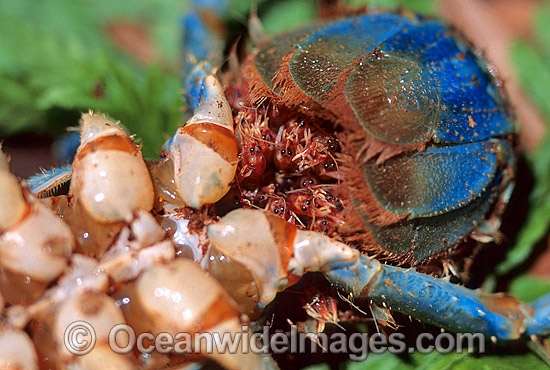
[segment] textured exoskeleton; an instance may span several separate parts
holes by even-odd
[[[258,102],[267,99],[273,104],[292,108],[306,116],[320,116],[345,128],[339,138],[343,146],[341,166],[344,184],[349,194],[342,232],[354,239],[361,233],[362,248],[377,251],[399,262],[423,260],[455,246],[489,215],[491,206],[506,190],[514,173],[515,157],[512,145],[514,132],[513,116],[494,77],[489,71],[486,63],[475,55],[461,35],[438,21],[407,14],[375,13],[315,25],[299,31],[279,36],[257,48],[247,61],[245,67],[250,90],[249,99]]]
[[[298,177],[305,191],[275,177],[275,190],[243,191],[238,203],[230,207],[258,205],[302,227],[316,229],[315,216],[340,221],[333,236],[398,263],[421,263],[451,251],[470,236],[487,242],[497,235],[501,213],[509,197],[515,170],[515,120],[496,76],[459,33],[438,21],[406,13],[373,13],[323,22],[278,36],[257,46],[237,71],[232,65],[226,93],[240,127],[237,138],[241,147],[241,182],[243,187],[265,184],[271,159],[281,178]],[[407,314],[454,331],[480,331],[495,339],[518,338],[524,334],[547,333],[547,297],[530,306],[506,297],[484,295],[420,273],[383,264],[316,233],[304,234],[293,227],[266,221],[258,214],[232,211],[220,223],[208,226],[209,247],[198,245],[193,257],[219,278],[238,301],[249,308],[270,303],[276,292],[293,283],[308,270],[322,271],[329,280],[353,296],[363,296]],[[186,64],[183,79],[188,105],[193,113],[209,104],[208,86],[221,63],[220,42],[204,14],[222,14],[224,2],[197,4],[196,11],[185,19]],[[323,194],[326,203],[310,212],[311,204],[319,201],[314,192],[316,180],[334,178],[338,202],[331,208],[334,196]],[[314,152],[324,156],[324,168],[330,167],[330,159],[337,158],[337,174],[311,170],[320,163],[305,158]],[[174,236],[191,244],[201,239],[201,232],[192,232],[186,219]],[[338,146],[314,132],[308,125],[335,130]],[[255,161],[245,159],[250,141],[259,147],[250,149]],[[181,221],[174,211],[164,215],[177,223]],[[313,222],[297,222],[301,215]],[[274,197],[280,197],[281,203],[274,207]],[[271,143],[270,131],[278,137]],[[245,182],[248,175],[256,181]]]
[[[139,365],[146,370],[169,366],[181,366],[192,361],[184,356],[169,357],[163,354],[141,354],[137,357],[131,353],[115,353],[112,346],[111,329],[122,324],[131,324],[136,333],[169,333],[175,338],[180,332],[194,336],[206,332],[216,341],[214,333],[233,336],[237,333],[250,336],[250,332],[242,333],[242,326],[248,323],[240,308],[215,280],[189,260],[182,259],[169,263],[177,256],[174,244],[166,238],[166,233],[147,210],[151,205],[154,193],[151,180],[140,152],[118,125],[102,116],[90,113],[84,115],[81,131],[83,140],[71,169],[72,177],[69,195],[43,199],[63,216],[58,218],[46,205],[23,188],[9,170],[6,158],[2,153],[0,180],[6,185],[10,198],[2,198],[3,202],[30,208],[18,213],[5,212],[1,239],[6,261],[15,261],[9,268],[18,273],[28,273],[25,287],[21,288],[17,280],[7,281],[1,292],[9,305],[4,312],[5,321],[0,328],[0,340],[12,340],[25,351],[19,356],[7,351],[0,353],[0,363],[15,367],[34,369],[41,363],[50,368],[96,369],[104,367],[106,363],[117,368],[132,369]],[[276,365],[270,357],[248,353],[208,352],[199,347],[188,348],[193,360],[211,358],[229,369],[275,369]],[[71,325],[84,323],[95,330],[90,353],[69,351],[70,340],[80,351],[81,337],[69,337]],[[42,270],[48,271],[52,278],[60,278],[49,289],[28,279],[40,280]],[[83,247],[95,231],[93,244],[102,246],[93,253]],[[10,256],[26,252],[29,247],[34,258],[19,261]],[[119,188],[109,189],[128,182],[138,181],[125,195]],[[71,254],[75,236],[82,236],[80,253]],[[38,232],[45,228],[33,221],[34,231],[24,226],[37,217],[51,229]],[[102,238],[114,225],[117,231],[108,242]],[[38,192],[41,183],[31,179],[28,183]],[[63,256],[57,256],[59,246],[54,243],[66,244]],[[66,175],[64,171],[51,171],[52,178]],[[28,327],[32,341],[23,330]],[[99,200],[97,194],[110,193]],[[67,224],[62,220],[71,217]]]
[[[213,19],[227,11],[225,1],[197,1],[185,20],[183,85],[190,118],[165,145],[161,159],[144,163],[138,148],[110,119],[91,113],[83,115],[82,140],[72,166],[26,181],[33,193],[45,195],[56,179],[73,175],[68,195],[44,200],[67,221],[78,245],[63,276],[45,292],[40,291],[27,302],[9,302],[4,313],[8,330],[19,330],[19,337],[29,320],[47,333],[34,330],[32,338],[40,356],[49,349],[43,343],[59,341],[61,317],[55,313],[69,311],[80,314],[77,303],[84,301],[83,292],[104,303],[116,297],[117,308],[102,322],[125,321],[138,332],[235,332],[247,321],[242,312],[255,319],[277,294],[311,271],[319,272],[357,305],[372,304],[389,316],[379,305],[451,331],[481,333],[495,341],[550,334],[550,295],[528,304],[501,294],[489,295],[414,270],[454,253],[467,240],[491,241],[498,232],[500,218],[511,191],[515,169],[515,139],[513,117],[497,79],[462,36],[439,21],[404,13],[375,12],[323,21],[265,42],[256,24],[254,39],[261,42],[248,57],[238,62],[232,53],[227,73],[222,67],[224,44]],[[0,177],[14,197],[0,200],[3,204],[15,200],[11,212],[0,214],[1,230],[6,235],[25,216],[29,198],[14,179]],[[210,358],[231,369],[274,368],[271,358],[241,353],[231,355],[215,352],[190,359]],[[56,363],[91,368],[107,356],[103,339],[97,351],[78,360],[54,349]],[[145,368],[178,365],[189,360],[184,357],[139,354],[139,364]],[[137,358],[129,356],[122,365],[133,366]],[[378,261],[379,255],[394,265]]]

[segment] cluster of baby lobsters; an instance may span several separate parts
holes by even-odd
[[[73,163],[70,187],[67,195],[48,196],[39,192],[43,199],[39,200],[11,174],[6,156],[2,155],[0,179],[3,186],[0,248],[2,312],[4,318],[0,334],[0,341],[5,344],[0,350],[0,361],[10,368],[32,369],[41,368],[68,368],[91,369],[101,367],[107,362],[116,367],[130,369],[140,364],[143,368],[156,368],[192,361],[158,354],[116,354],[109,345],[109,330],[119,324],[129,324],[139,333],[184,332],[193,333],[206,330],[220,333],[241,331],[242,320],[239,309],[220,284],[190,260],[175,257],[179,251],[151,213],[155,200],[153,182],[140,150],[116,122],[90,112],[82,117],[82,141]],[[84,356],[75,356],[66,337],[71,323],[83,321],[91,325],[95,331],[94,348]],[[212,357],[229,368],[253,368],[273,364],[254,355],[229,355],[215,352]],[[205,246],[204,242],[189,245],[198,248]]]
[[[239,145],[240,156],[236,179],[237,186],[221,201],[218,207],[254,207],[263,209],[280,217],[304,229],[318,231],[333,236],[337,235],[336,228],[344,222],[339,215],[342,206],[338,196],[337,184],[340,180],[336,156],[340,153],[340,145],[335,136],[328,133],[335,131],[330,123],[319,120],[313,120],[283,112],[273,107],[259,107],[251,108],[243,101],[238,101],[230,89],[226,94],[231,105],[238,108],[234,110],[237,140]]]
[[[371,13],[317,24],[260,44],[234,72],[223,76],[227,86],[220,84],[220,39],[211,26],[217,10],[200,3],[186,19],[184,89],[191,117],[166,144],[159,160],[144,161],[140,149],[116,122],[93,112],[82,115],[80,144],[72,165],[47,172],[22,184],[11,174],[6,156],[0,155],[0,302],[0,364],[13,368],[101,368],[107,363],[119,369],[180,367],[189,362],[210,359],[230,369],[277,368],[271,356],[251,352],[190,349],[191,354],[133,351],[119,355],[112,350],[111,328],[123,323],[138,333],[162,334],[237,333],[288,287],[310,271],[319,272],[350,302],[367,305],[377,321],[393,326],[388,308],[453,332],[481,333],[494,341],[550,334],[550,295],[528,304],[503,295],[488,295],[402,266],[416,266],[452,253],[467,238],[490,242],[499,229],[501,215],[513,186],[515,167],[515,139],[513,117],[499,84],[461,36],[438,21],[406,13]],[[338,322],[336,299],[315,293],[305,308],[321,331],[325,322]],[[96,330],[92,348],[82,356],[79,337],[67,338],[74,322],[86,322]],[[66,194],[57,193],[58,185],[71,180]],[[392,261],[395,266],[383,264],[376,256]]]

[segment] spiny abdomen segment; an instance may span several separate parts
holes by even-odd
[[[279,103],[294,107],[307,106],[317,114],[333,117],[346,128],[364,131],[365,138],[378,140],[385,145],[402,147],[394,155],[406,149],[419,148],[430,140],[440,143],[466,143],[512,133],[514,129],[512,117],[496,83],[484,64],[468,49],[467,42],[462,37],[439,22],[396,14],[367,14],[362,16],[333,22],[283,36],[259,48],[247,62],[252,98],[261,99],[264,95]]]
[[[249,99],[258,102],[267,99],[276,105],[294,109],[305,116],[332,121],[344,129],[337,137],[342,144],[341,169],[347,194],[346,224],[341,231],[365,247],[402,263],[427,259],[457,245],[483,220],[493,203],[498,200],[514,173],[515,157],[513,146],[514,125],[513,118],[502,92],[484,62],[469,49],[470,45],[461,35],[437,21],[424,19],[415,15],[373,13],[314,26],[281,36],[257,49],[245,65],[250,88]]]

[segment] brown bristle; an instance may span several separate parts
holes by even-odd
[[[390,212],[380,204],[370,190],[362,168],[361,163],[352,156],[344,153],[341,157],[341,169],[345,183],[351,195],[359,205],[355,205],[354,209],[357,214],[364,217],[368,217],[370,223],[380,226],[384,226],[396,223],[408,217],[409,214],[395,214]],[[343,147],[346,148],[345,142]]]
[[[407,151],[416,150],[422,150],[426,143],[407,145],[400,145],[384,142],[370,135],[360,124],[351,106],[347,100],[345,91],[346,83],[349,78],[350,73],[353,71],[355,64],[360,63],[365,57],[358,59],[346,72],[341,74],[331,90],[329,97],[323,107],[330,110],[339,118],[336,123],[345,128],[346,136],[343,140],[350,144],[351,153],[356,153],[355,159],[362,163],[377,157],[377,164],[381,164],[386,160]]]
[[[285,55],[282,61],[281,67],[278,70],[274,80],[274,90],[279,92],[280,103],[292,107],[297,107],[308,106],[310,111],[311,110],[315,111],[321,114],[324,110],[318,103],[303,92],[295,83],[290,72],[289,62],[295,51],[292,51]],[[324,117],[323,118],[328,119],[328,117]]]
[[[255,53],[252,53],[247,59],[245,63],[245,74],[249,79],[249,99],[252,104],[261,105],[268,99],[273,105],[282,105],[286,107],[291,108],[298,114],[334,122],[336,116],[330,111],[325,109],[319,104],[300,90],[295,84],[289,70],[288,62],[292,56],[292,53],[288,53],[281,61],[281,65],[274,78],[274,90],[278,91],[278,95],[267,86],[255,67],[254,61]]]
[[[376,240],[377,236],[371,227],[392,227],[408,218],[409,213],[396,214],[385,208],[377,199],[369,187],[363,168],[368,161],[369,166],[381,165],[389,159],[407,152],[424,151],[427,142],[418,142],[406,145],[385,142],[372,136],[359,121],[346,96],[346,82],[353,67],[337,76],[338,81],[325,81],[330,88],[314,99],[302,91],[291,76],[290,63],[295,51],[291,51],[282,57],[277,68],[272,81],[265,80],[254,53],[245,61],[241,91],[248,89],[247,104],[232,108],[242,117],[248,117],[238,122],[242,136],[240,171],[237,180],[236,204],[262,208],[284,219],[300,228],[319,231],[349,243],[371,256],[400,265],[415,265],[417,258],[413,249],[391,252]],[[317,161],[319,155],[311,145],[311,136],[319,138],[328,137],[328,132],[338,139],[341,149],[333,153],[322,152],[323,162]],[[258,134],[245,134],[259,131],[260,126],[277,134],[275,140],[262,141]],[[431,264],[439,257],[448,254],[451,250],[445,250],[420,262],[424,265]],[[313,188],[298,185],[302,180],[312,178],[316,184]],[[337,168],[326,176],[319,170],[328,165]],[[267,43],[262,50],[254,52],[271,53]],[[313,156],[305,162],[304,154],[311,150]],[[331,200],[325,196],[324,191],[330,191]],[[253,126],[245,127],[242,122]]]
[[[249,78],[249,98],[252,104],[259,105],[268,100],[277,105],[283,105],[307,116],[319,118],[333,122],[346,129],[348,142],[355,144],[352,151],[357,154],[357,159],[362,162],[370,160],[376,157],[377,163],[379,164],[392,157],[407,151],[421,150],[425,147],[425,143],[406,145],[399,145],[387,143],[370,136],[360,125],[345,95],[346,82],[353,68],[338,76],[338,81],[333,84],[333,88],[329,91],[325,101],[322,105],[304,93],[295,83],[290,73],[289,65],[294,51],[287,53],[281,61],[281,65],[274,78],[274,90],[278,92],[278,96],[266,85],[256,68],[254,62],[255,54],[253,53],[247,60],[245,64],[245,73]],[[304,106],[309,107],[304,110]]]
[[[370,192],[364,178],[364,174],[360,170],[361,166],[355,162],[350,155],[342,155],[338,158],[342,161],[341,167],[344,177],[344,181],[340,189],[344,203],[344,209],[340,212],[344,220],[344,224],[338,228],[338,232],[343,241],[353,246],[372,257],[382,261],[386,261],[400,265],[415,264],[415,259],[412,254],[412,249],[409,253],[401,254],[396,254],[389,251],[379,244],[369,229],[364,220],[358,213],[368,214],[369,213],[373,215],[372,223],[382,220],[388,225],[405,219],[408,215],[395,215],[390,213],[381,207]],[[352,204],[351,197],[351,192],[354,187],[358,187],[362,196],[359,207]],[[390,216],[384,219],[383,213]]]
[[[248,56],[244,64],[244,71],[243,75],[247,76],[249,89],[248,94],[248,98],[251,104],[256,105],[261,105],[265,100],[270,99],[276,99],[277,97],[266,85],[264,81],[259,74],[255,66],[254,62],[254,58],[257,53],[253,53],[249,56]]]

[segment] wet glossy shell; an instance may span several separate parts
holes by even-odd
[[[133,217],[133,212],[142,209],[148,211],[153,207],[153,184],[139,148],[130,139],[121,127],[116,122],[109,120],[104,116],[90,112],[82,115],[81,143],[73,164],[73,174],[70,192],[82,206],[88,215],[97,222],[106,224],[123,221],[130,222]]]
[[[283,35],[259,47],[248,60],[245,66],[250,88],[249,99],[258,102],[267,97],[273,103],[289,107],[308,117],[324,118],[343,127],[345,132],[339,138],[343,144],[342,168],[349,200],[346,205],[346,224],[339,232],[360,241],[365,247],[402,261],[417,261],[431,257],[457,244],[481,222],[501,195],[513,175],[515,158],[513,147],[514,124],[512,115],[501,90],[486,62],[470,50],[470,44],[457,32],[438,21],[405,14],[368,14],[327,23],[321,23],[294,33]]]
[[[6,156],[2,153],[0,153],[0,189],[2,189],[2,193],[0,196],[0,233],[10,228],[20,221],[27,209],[27,203],[24,198],[20,185],[16,178],[11,174]]]
[[[24,369],[31,370],[38,369],[38,361],[36,351],[31,340],[25,332],[17,330],[7,329],[3,329],[0,333],[0,368],[9,370]]]

